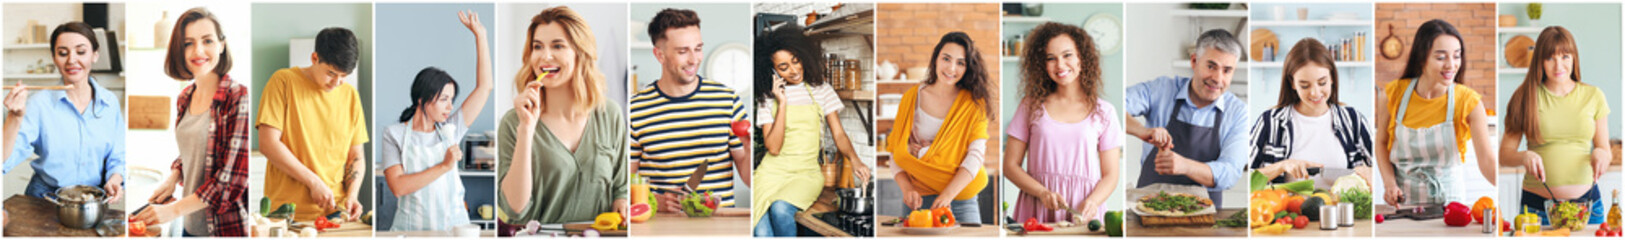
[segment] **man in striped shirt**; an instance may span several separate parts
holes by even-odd
[[[731,130],[731,123],[746,119],[745,109],[738,95],[730,88],[720,83],[702,79],[697,73],[703,57],[700,21],[693,10],[679,9],[665,9],[658,13],[648,26],[648,33],[654,45],[653,54],[663,67],[661,77],[652,84],[640,90],[630,99],[631,170],[649,179],[662,212],[681,212],[676,190],[683,189],[697,170],[704,166],[703,178],[694,190],[711,193],[721,199],[720,207],[734,206],[734,172],[746,183],[750,182],[750,158],[741,139],[749,137],[735,135]]]

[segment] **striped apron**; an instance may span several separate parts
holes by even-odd
[[[1445,121],[1439,124],[1424,128],[1411,128],[1403,124],[1410,98],[1420,80],[1413,80],[1404,91],[1400,107],[1395,115],[1394,138],[1390,153],[1390,158],[1396,169],[1395,179],[1405,194],[1404,204],[1442,204],[1452,201],[1461,201],[1465,193],[1462,177],[1454,172],[1462,163],[1456,143],[1456,134],[1454,129],[1455,111],[1454,88],[1447,89],[1447,113]]]

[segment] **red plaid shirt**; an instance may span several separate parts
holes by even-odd
[[[195,193],[208,205],[206,222],[214,231],[214,236],[230,236],[241,237],[247,235],[244,219],[247,214],[249,126],[249,102],[245,101],[248,91],[246,87],[235,83],[227,76],[223,76],[215,92],[210,111],[215,120],[210,130],[209,146],[206,150],[203,182],[196,188]],[[188,86],[178,97],[177,102],[178,109],[176,121],[177,126],[187,114],[191,97],[196,84]],[[181,160],[177,158],[172,165],[173,170],[184,175]]]

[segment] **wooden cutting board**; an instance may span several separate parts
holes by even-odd
[[[1025,236],[1064,236],[1087,235],[1107,236],[1102,226],[1101,230],[1093,231],[1089,231],[1086,224],[1072,226],[1070,227],[1058,227],[1056,223],[1044,224],[1055,229],[1054,231],[1042,232],[1027,232]]]
[[[569,224],[564,225],[565,230],[568,234],[573,236],[578,235],[582,232],[588,229],[592,229],[591,224],[587,223],[573,223]],[[600,231],[600,236],[616,236],[623,237],[628,236],[628,230],[615,230],[613,231]]]
[[[10,221],[4,229],[4,236],[56,236],[79,237],[98,237],[94,228],[88,229],[76,229],[65,226],[59,222],[56,205],[44,199],[19,194],[11,196],[4,201],[4,208],[9,214]],[[117,210],[104,209],[101,219],[125,219],[125,212]]]
[[[1169,226],[1211,226],[1215,224],[1215,219],[1213,214],[1177,217],[1151,216],[1139,216],[1135,214],[1138,217],[1142,226],[1150,227]]]

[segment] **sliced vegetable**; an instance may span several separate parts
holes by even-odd
[[[1029,232],[1046,232],[1053,231],[1053,228],[1043,224],[1035,218],[1028,218],[1023,225],[1023,229]]]

